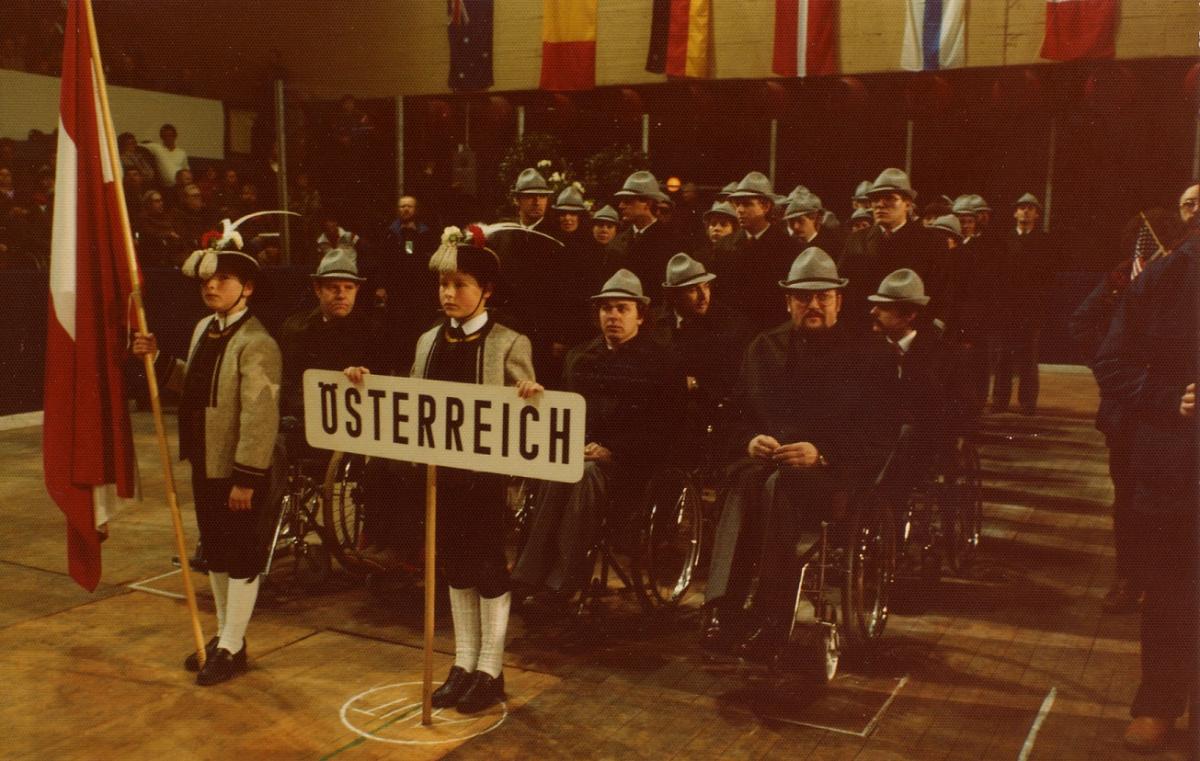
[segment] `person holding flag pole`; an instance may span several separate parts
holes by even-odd
[[[71,576],[86,589],[95,590],[101,573],[100,543],[106,534],[109,511],[120,499],[134,497],[136,476],[131,429],[121,370],[131,305],[140,331],[148,331],[116,143],[90,0],[70,0],[67,5],[61,85],[56,178],[49,286],[43,437],[44,472],[47,491],[66,516],[68,528],[68,563]],[[178,554],[187,557],[151,355],[145,355],[147,378]],[[198,663],[204,663],[203,641],[190,573],[185,564],[182,575]]]

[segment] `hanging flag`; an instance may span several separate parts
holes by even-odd
[[[599,0],[543,0],[541,89],[553,91],[586,90],[595,87],[595,57],[597,6]]]
[[[119,170],[100,109],[99,81],[84,0],[72,0],[68,3],[62,69],[57,148],[57,167],[52,228],[44,401],[43,459],[46,490],[66,516],[69,575],[90,591],[99,583],[101,568],[99,529],[117,506],[117,500],[134,495],[134,453],[122,372],[126,348],[131,282],[115,174]]]
[[[837,40],[838,0],[776,0],[773,72],[779,76],[792,77],[818,76],[837,73]]]
[[[1061,61],[1084,59],[1111,59],[1115,57],[1115,32],[1119,13],[1118,0],[1047,0],[1045,35],[1040,54],[1042,58]]]
[[[904,69],[914,71],[962,67],[966,62],[966,14],[967,0],[907,0],[907,17],[902,52],[901,65]]]
[[[450,67],[448,85],[452,90],[480,90],[490,88],[493,83],[492,49],[493,45],[493,0],[447,0],[448,24],[448,35],[450,51]]]
[[[702,78],[711,76],[710,48],[712,35],[711,0],[653,0],[650,43],[645,70],[674,77],[693,77]]]

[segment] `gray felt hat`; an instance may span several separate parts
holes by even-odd
[[[702,263],[697,261],[685,253],[678,253],[671,258],[667,265],[665,279],[661,287],[665,289],[686,288],[713,280],[717,276],[708,272]]]
[[[896,168],[887,168],[876,178],[868,192],[868,196],[891,192],[895,192],[905,196],[911,200],[916,199],[917,193],[912,189],[910,178],[903,170]]]
[[[1042,203],[1031,193],[1027,192],[1017,199],[1014,205],[1016,206],[1025,205],[1031,205],[1037,207],[1040,211],[1042,208]]]
[[[819,247],[811,246],[798,255],[791,266],[786,280],[779,281],[779,286],[786,290],[820,291],[847,287],[849,279],[839,277],[835,263],[829,255]]]
[[[931,299],[925,294],[923,281],[916,272],[910,269],[899,269],[889,274],[880,284],[876,293],[867,297],[869,301],[880,303],[904,303],[922,306],[927,305]]]
[[[977,194],[971,194],[970,198],[972,206],[975,208],[976,212],[985,212],[990,213],[992,210],[990,206],[984,198]]]
[[[938,230],[953,236],[960,240],[962,239],[962,229],[961,224],[958,219],[954,214],[948,214],[936,218],[929,226],[929,229]]]
[[[553,191],[549,187],[545,178],[535,168],[527,168],[520,173],[511,191],[512,195],[553,195]]]
[[[632,173],[626,180],[621,190],[614,193],[614,197],[642,197],[662,202],[670,199],[661,191],[658,181],[651,172],[645,170]]]
[[[552,208],[557,211],[580,212],[587,212],[583,197],[579,190],[573,186],[567,186],[562,190]]]
[[[805,192],[791,196],[790,201],[783,218],[787,220],[807,214],[821,211],[823,207],[820,198],[811,192],[805,191]]]
[[[873,222],[874,218],[873,212],[867,208],[859,208],[854,211],[850,219],[853,222],[861,219],[865,219]]]
[[[711,208],[704,213],[701,217],[705,220],[712,216],[725,216],[730,218],[736,222],[737,216],[736,211],[730,203],[718,201],[713,204]]]
[[[612,275],[602,287],[601,292],[590,297],[590,300],[618,299],[633,300],[643,304],[648,304],[651,300],[644,295],[642,285],[639,279],[633,272],[622,268]]]
[[[316,280],[321,279],[338,279],[365,282],[366,278],[359,277],[357,267],[357,255],[355,251],[336,248],[328,250],[319,263],[317,269],[309,278]]]
[[[618,224],[620,220],[618,213],[611,205],[606,205],[592,215],[592,222],[605,222],[613,224]]]
[[[726,199],[733,191],[737,189],[738,184],[736,181],[726,184],[716,195],[716,199],[720,201]]]
[[[863,180],[857,185],[851,200],[863,202],[868,199],[868,194],[871,189],[873,183],[869,180]]]
[[[773,202],[778,202],[779,198],[773,191],[770,180],[762,172],[752,171],[743,178],[729,195],[728,199],[751,198],[764,198]]]
[[[952,208],[952,212],[957,215],[964,215],[975,216],[978,210],[972,200],[972,196],[968,194],[964,194],[957,197],[954,201]]]

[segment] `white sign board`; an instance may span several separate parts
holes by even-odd
[[[528,401],[518,398],[515,388],[376,375],[367,375],[363,384],[353,384],[339,371],[307,370],[303,376],[306,439],[312,447],[418,463],[572,483],[582,479],[586,407],[582,395],[546,390]]]

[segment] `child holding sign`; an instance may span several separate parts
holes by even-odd
[[[475,713],[501,701],[504,696],[502,660],[511,600],[509,576],[504,548],[505,526],[505,481],[502,476],[441,467],[437,504],[437,552],[440,570],[448,581],[455,640],[455,662],[446,680],[432,695],[433,707],[455,706],[460,713]],[[430,260],[430,268],[439,274],[439,300],[446,320],[418,338],[411,376],[445,381],[515,386],[520,397],[525,399],[543,390],[535,381],[529,338],[490,319],[486,306],[500,279],[500,261],[477,228],[470,228],[470,240],[452,226],[443,233],[441,246]]]

